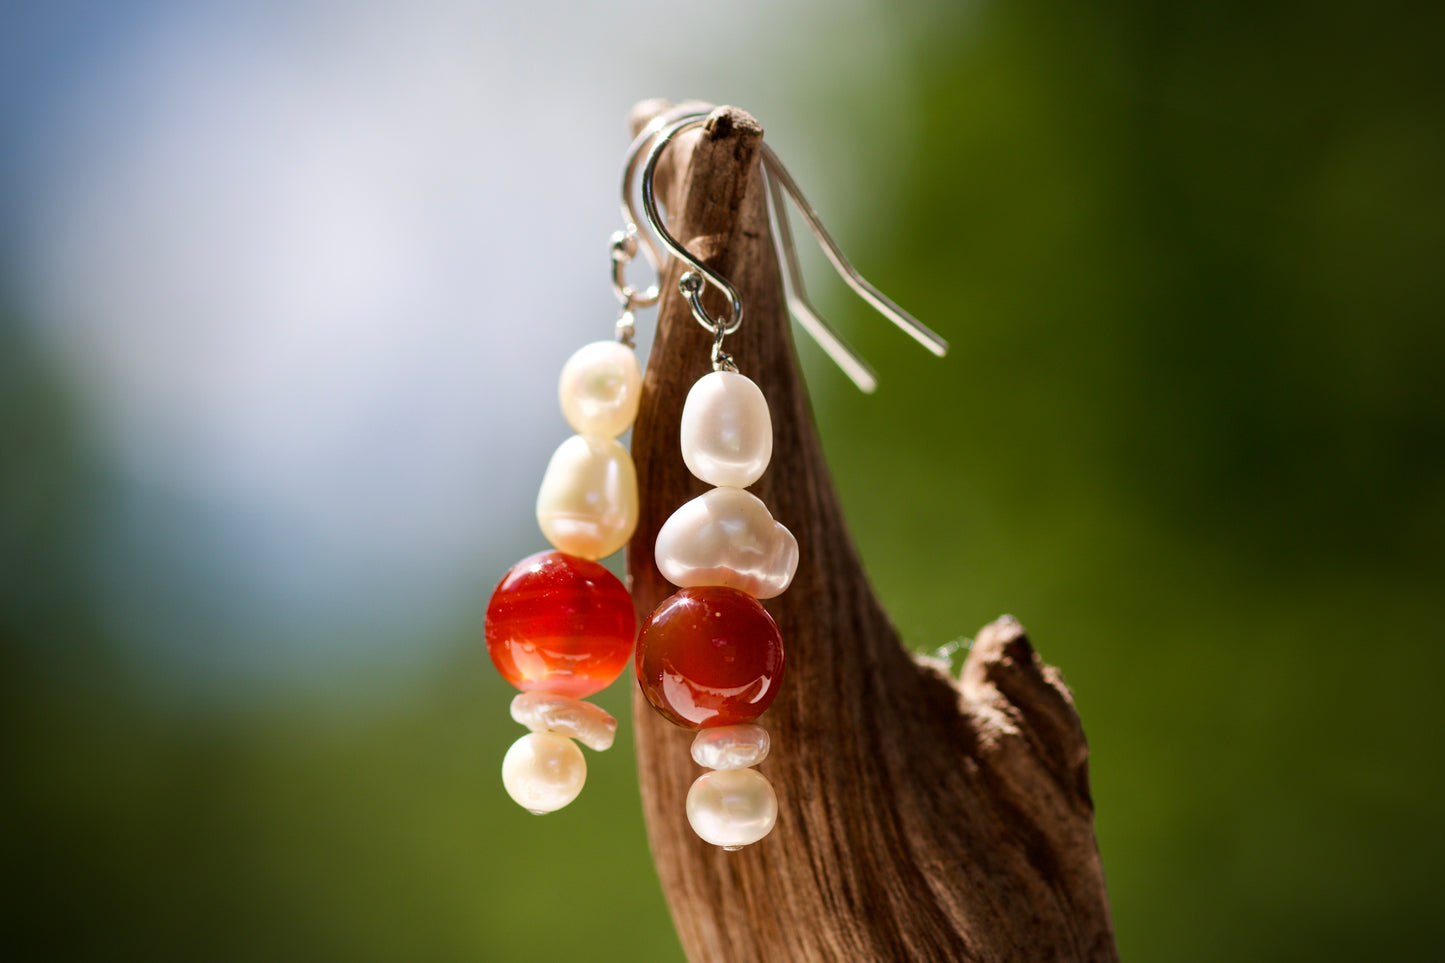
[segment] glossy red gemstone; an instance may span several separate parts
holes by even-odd
[[[683,589],[664,601],[642,625],[636,655],[636,669],[642,691],[653,706],[675,724],[694,729],[751,722],[768,709],[780,686],[785,659],[780,629],[763,606],[753,597],[732,588],[710,586]]]
[[[493,593],[486,612],[485,631],[489,655],[501,675],[521,691],[542,691],[581,699],[611,684],[627,665],[633,646],[636,618],[630,594],[618,578],[597,562],[550,550],[529,557],[512,566]]]

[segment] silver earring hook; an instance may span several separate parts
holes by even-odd
[[[736,369],[722,349],[722,338],[737,331],[742,319],[742,303],[731,283],[695,258],[667,231],[657,207],[653,182],[656,166],[668,143],[681,132],[704,124],[712,109],[706,105],[688,103],[661,113],[644,127],[630,147],[623,179],[622,210],[626,227],[613,236],[614,286],[623,305],[623,319],[618,322],[619,332],[626,328],[624,340],[631,342],[632,308],[652,305],[660,297],[660,280],[666,264],[652,236],[639,230],[632,202],[632,187],[643,148],[651,143],[644,165],[641,194],[648,225],[665,248],[693,268],[681,276],[679,286],[699,324],[714,334],[713,359],[715,370]],[[788,199],[796,207],[836,271],[849,286],[872,307],[939,358],[946,354],[948,342],[893,302],[851,265],[773,149],[763,142],[761,165],[778,254],[784,268],[784,289],[790,313],[862,392],[872,393],[878,382],[870,367],[841,338],[813,307],[807,296],[787,208]],[[639,293],[625,284],[622,271],[640,247],[660,279],[659,282]],[[724,325],[710,316],[700,302],[705,283],[712,283],[726,298],[732,315]]]
[[[657,206],[654,181],[657,163],[671,140],[682,132],[704,124],[708,115],[702,114],[678,119],[659,132],[653,141],[642,171],[641,194],[645,216],[655,236],[671,254],[689,266],[690,270],[683,273],[679,280],[679,289],[690,305],[694,318],[715,337],[714,354],[714,369],[722,370],[727,360],[721,349],[722,338],[735,332],[742,323],[743,305],[735,288],[724,278],[692,255],[666,228]],[[725,320],[713,318],[702,304],[701,296],[705,283],[710,283],[724,295],[729,308],[729,317]]]
[[[786,199],[777,179],[770,176],[765,166],[764,171],[769,211],[774,227],[775,246],[784,269],[783,277],[786,303],[792,316],[862,392],[870,394],[876,390],[878,381],[870,366],[850,348],[813,307],[806,294],[803,276],[786,207]]]
[[[632,194],[638,165],[644,155],[644,149],[664,127],[684,117],[705,117],[711,106],[691,103],[672,107],[655,116],[641,129],[628,148],[622,181],[621,204],[624,228],[614,233],[610,240],[613,290],[622,306],[617,326],[619,340],[633,346],[634,310],[652,306],[660,296],[660,282],[666,266],[666,256],[651,234],[640,231],[637,224],[638,219],[632,203]],[[640,249],[658,280],[640,291],[629,285],[625,274],[627,265],[635,258]]]

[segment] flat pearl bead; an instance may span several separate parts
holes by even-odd
[[[769,409],[761,390],[748,378],[735,372],[715,371],[702,376],[689,391],[681,415],[681,449],[686,466],[696,477],[712,485],[745,488],[762,476],[771,458],[773,438]]]
[[[654,559],[665,579],[680,587],[714,585],[732,587],[762,600],[778,596],[790,585],[799,561],[798,543],[786,527],[775,521],[762,501],[744,489],[719,487],[709,491],[681,506],[661,527],[655,545]]]
[[[563,367],[559,382],[559,398],[564,416],[578,434],[614,438],[624,433],[636,418],[640,398],[642,374],[634,351],[621,343],[610,341],[601,341],[585,345],[573,354]]]
[[[762,774],[752,768],[708,772],[699,777],[690,788],[686,802],[687,817],[694,831],[705,841],[727,849],[737,849],[761,840],[774,828],[777,816],[777,799],[771,784]]]
[[[757,725],[746,724],[711,728],[700,731],[692,744],[691,753],[694,760],[698,765],[714,770],[745,769],[759,764],[766,759],[770,748],[770,737],[766,730]]]
[[[555,734],[534,732],[521,737],[510,748],[503,759],[502,774],[504,786],[514,801],[535,814],[550,812],[563,808],[577,797],[583,787],[586,777],[586,762],[580,749],[568,738]]]
[[[578,740],[595,751],[605,751],[613,744],[617,727],[617,720],[604,710],[593,704],[564,696],[541,692],[526,692],[515,696],[511,704],[511,715],[514,720],[535,732],[552,732]]]
[[[630,455],[615,439],[592,435],[575,435],[563,442],[550,460],[539,491],[536,517],[544,535],[559,551],[589,559],[597,559],[612,554],[630,539],[638,520],[638,495],[635,469]]]

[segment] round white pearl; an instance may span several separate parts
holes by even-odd
[[[586,779],[586,764],[581,750],[568,738],[555,734],[534,732],[523,736],[510,747],[503,760],[502,775],[504,786],[513,800],[536,815],[561,809],[575,799],[582,789]]]
[[[761,477],[771,458],[773,438],[769,408],[761,390],[749,378],[734,372],[716,371],[703,375],[690,390],[681,413],[681,449],[686,466],[698,478],[712,485],[745,488]]]
[[[544,535],[559,551],[589,559],[597,559],[612,554],[629,540],[638,521],[638,495],[635,469],[630,454],[613,438],[577,435],[565,440],[551,458],[540,488],[537,504],[537,519]]]
[[[788,587],[796,571],[800,555],[796,540],[786,527],[775,521],[762,501],[743,489],[717,487],[684,504],[662,525],[655,543],[654,559],[663,576],[678,587],[721,586],[732,587],[762,600],[778,596]]]
[[[729,849],[737,849],[760,840],[772,830],[777,818],[777,800],[772,786],[763,775],[754,769],[736,769],[707,772],[698,778],[687,793],[686,810],[689,821],[696,834],[707,842]]]
[[[563,414],[574,430],[583,435],[598,435],[614,438],[624,433],[636,418],[641,393],[642,373],[634,351],[621,343],[613,341],[600,341],[585,345],[572,355],[562,369],[559,384],[559,397]]]
[[[514,697],[510,707],[513,720],[536,732],[552,732],[576,739],[593,750],[604,751],[613,744],[617,727],[617,720],[600,707],[591,703],[560,695],[542,692],[523,692]]]
[[[744,769],[757,765],[766,759],[770,748],[770,738],[768,732],[760,726],[749,724],[705,728],[699,732],[692,745],[691,751],[693,759],[698,765],[715,770],[729,770]]]

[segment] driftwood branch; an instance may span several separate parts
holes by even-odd
[[[690,734],[664,721],[639,694],[633,699],[641,789],[654,859],[683,944],[694,963],[755,961],[1116,960],[1102,867],[1094,838],[1085,738],[1069,692],[1058,673],[1040,662],[1017,621],[1005,617],[982,629],[957,681],[909,655],[866,581],[833,488],[796,361],[758,173],[762,129],[746,112],[719,107],[704,129],[672,146],[657,181],[676,236],[740,290],[747,318],[727,348],[766,395],[774,417],[775,451],[770,469],[753,489],[798,539],[802,561],[791,588],[767,604],[783,632],[788,662],[782,692],[761,722],[773,734],[774,752],[761,768],[777,789],[781,815],[772,836],[739,852],[724,852],[697,839],[686,821],[683,800],[699,770],[689,756]],[[632,446],[642,494],[642,517],[628,555],[635,603],[642,618],[673,591],[652,562],[657,530],[675,508],[706,489],[683,466],[677,440],[684,393],[709,367],[709,338],[676,292],[679,265],[667,277]],[[633,111],[637,125],[666,105],[650,101]]]

